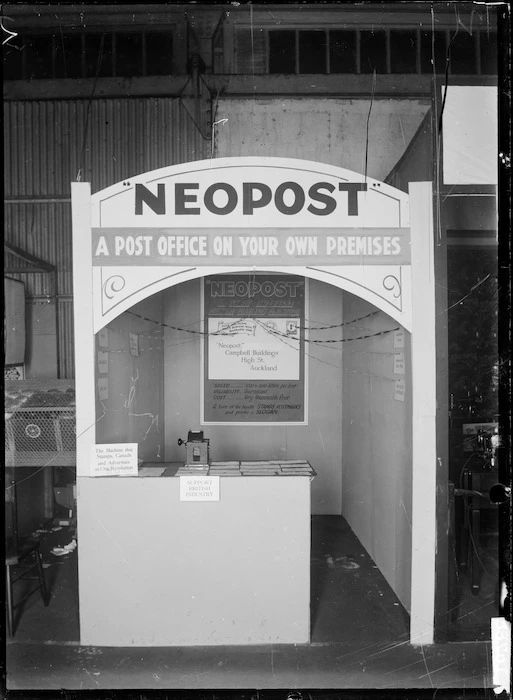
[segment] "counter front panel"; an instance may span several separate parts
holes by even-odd
[[[99,478],[78,477],[80,507],[78,515],[81,644],[101,646],[155,646],[308,643],[310,635],[310,477],[305,472],[280,479],[281,468],[274,464],[271,477],[254,467],[253,476],[245,475],[246,463],[238,463],[238,478],[220,477],[219,502],[186,502],[180,500],[180,478],[103,477]],[[153,472],[178,476],[180,465],[142,465]]]

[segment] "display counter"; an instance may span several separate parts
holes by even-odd
[[[142,464],[137,477],[78,477],[80,505],[78,516],[81,644],[101,646],[164,646],[308,643],[310,638],[310,483],[314,473],[308,462],[225,462],[211,464],[207,470],[208,476],[219,476],[219,501],[180,501],[180,476],[190,473],[190,469],[178,463]]]

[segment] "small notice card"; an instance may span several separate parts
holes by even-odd
[[[138,443],[119,443],[117,444],[97,444],[93,446],[92,455],[91,476],[138,476]]]
[[[104,401],[109,398],[108,387],[108,379],[104,377],[99,378],[97,383],[98,387],[98,393],[100,401]]]
[[[198,476],[189,475],[185,476],[180,476],[180,501],[198,502],[199,501],[219,501],[219,476]]]
[[[404,402],[405,398],[405,392],[406,388],[404,379],[399,379],[394,381],[394,400]]]
[[[404,348],[404,344],[405,340],[404,331],[403,329],[399,329],[394,332],[394,348],[398,349],[399,348]]]
[[[133,356],[138,357],[139,355],[139,337],[137,333],[130,332],[129,334],[129,338],[130,354]]]
[[[109,355],[107,352],[99,351],[98,354],[98,370],[100,374],[108,373],[109,367]]]
[[[108,329],[106,328],[102,328],[98,333],[97,338],[98,336],[98,346],[102,348],[108,348]]]
[[[405,374],[405,363],[404,352],[394,353],[394,374]]]

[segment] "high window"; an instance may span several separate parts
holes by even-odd
[[[417,28],[407,29],[384,29],[375,27],[355,29],[255,29],[237,28],[235,40],[236,73],[298,74],[367,74],[375,72],[382,74],[445,74],[447,67],[451,74],[488,75],[497,73],[497,34],[485,29],[473,31],[471,35],[464,31],[456,32],[447,30],[425,31]]]
[[[129,32],[125,31],[108,32],[68,30],[62,32],[30,34],[20,34],[4,46],[4,80],[24,80],[54,78],[81,78],[118,76],[124,77],[160,75],[169,75],[173,73],[172,43],[172,34],[168,31]]]

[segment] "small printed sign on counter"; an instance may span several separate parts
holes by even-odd
[[[219,476],[200,476],[189,475],[185,476],[180,476],[180,501],[196,502],[201,501],[219,501]]]
[[[394,374],[405,374],[405,361],[404,354],[405,353],[402,352],[394,354]]]
[[[97,444],[93,446],[92,453],[91,476],[138,476],[138,443],[117,443],[115,444]]]
[[[394,381],[394,400],[404,402],[405,398],[405,379],[399,379]]]

